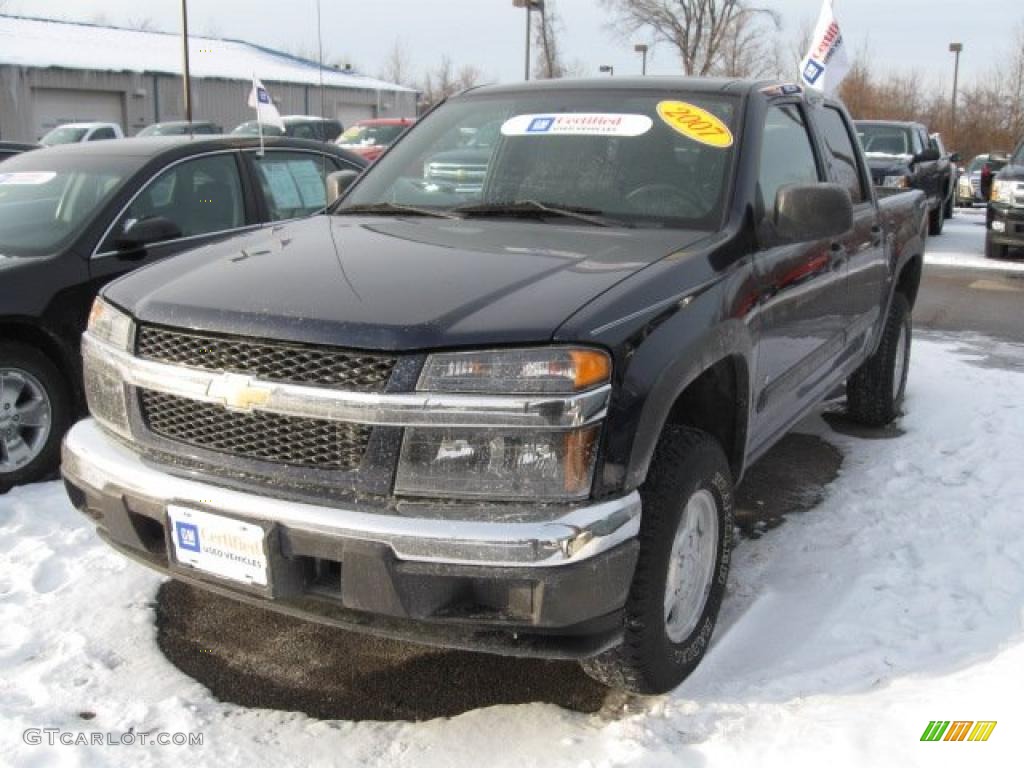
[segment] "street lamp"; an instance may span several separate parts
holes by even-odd
[[[960,55],[963,50],[963,43],[951,43],[949,46],[949,51],[955,54],[955,60],[952,103],[951,128],[951,137],[950,146],[954,147],[955,151],[958,151],[957,142],[957,101],[958,79],[959,65]]]
[[[647,57],[649,48],[649,44],[636,44],[634,47],[635,52],[642,53],[642,75],[646,77],[647,61]]]
[[[185,116],[191,131],[192,115],[191,82],[189,57],[187,0],[182,0],[181,6],[182,24],[183,66],[183,87]]]
[[[526,31],[525,54],[525,80],[530,80],[530,55],[531,33],[531,13],[533,10],[544,11],[544,0],[513,0],[513,7],[526,8]]]
[[[602,73],[607,73],[611,76],[614,76],[614,66],[608,65],[601,65],[598,70]]]

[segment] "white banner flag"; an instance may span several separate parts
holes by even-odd
[[[847,50],[839,25],[835,17],[832,0],[824,0],[821,12],[808,53],[801,63],[801,82],[807,87],[829,94],[834,93],[850,68]]]
[[[281,117],[268,92],[261,82],[254,75],[252,90],[249,97],[248,106],[257,110],[257,119],[260,123],[274,126],[284,132],[285,127]]]

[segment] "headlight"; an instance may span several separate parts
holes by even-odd
[[[458,393],[515,394],[565,394],[577,392],[607,383],[611,373],[611,362],[607,352],[591,349],[554,347],[486,352],[449,353],[430,355],[420,377],[418,390]]]
[[[584,498],[589,495],[596,456],[599,426],[565,432],[502,431],[481,429],[406,428],[395,489],[397,494],[404,495],[467,498],[552,500]]]
[[[991,201],[1008,204],[1012,203],[1012,198],[1015,182],[1001,181],[997,179],[993,182],[990,197]]]
[[[92,336],[121,350],[128,351],[131,339],[132,321],[130,317],[98,297],[93,303],[88,320],[87,330]]]
[[[90,314],[87,334],[82,344],[84,382],[86,397],[90,412],[95,419],[108,429],[126,438],[130,438],[130,432],[125,385],[116,368],[109,362],[100,342],[128,352],[131,342],[133,320],[128,316],[97,297]]]
[[[578,499],[589,496],[596,460],[600,425],[589,424],[574,430],[556,430],[418,427],[406,429],[395,484],[396,493],[405,495],[465,498],[553,500]],[[608,384],[611,376],[611,359],[605,351],[584,348],[552,347],[479,352],[442,353],[429,356],[417,386],[420,391],[489,395],[561,395],[570,396]]]
[[[883,180],[882,186],[888,188],[906,189],[910,186],[908,177],[904,175],[899,175],[897,176],[886,176]]]

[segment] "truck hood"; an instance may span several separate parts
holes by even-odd
[[[374,350],[405,351],[466,345],[541,342],[549,340],[560,325],[583,305],[640,269],[708,236],[702,231],[618,229],[523,220],[510,221],[340,216],[320,216],[260,230],[190,252],[137,272],[108,286],[104,296],[145,322],[214,332]]]

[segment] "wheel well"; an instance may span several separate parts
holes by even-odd
[[[692,427],[707,432],[718,440],[730,463],[734,478],[738,479],[742,471],[745,454],[747,405],[749,388],[745,361],[737,357],[730,357],[720,361],[706,370],[685,388],[674,403],[666,420],[666,424]]]
[[[68,388],[75,402],[79,407],[85,402],[80,386],[76,383],[80,377],[77,366],[67,350],[51,335],[37,326],[22,322],[0,321],[0,341],[18,342],[34,348],[48,357],[54,365],[68,377]]]
[[[921,256],[913,256],[902,268],[898,276],[895,291],[905,296],[911,308],[913,308],[917,297],[922,275],[923,260]]]

